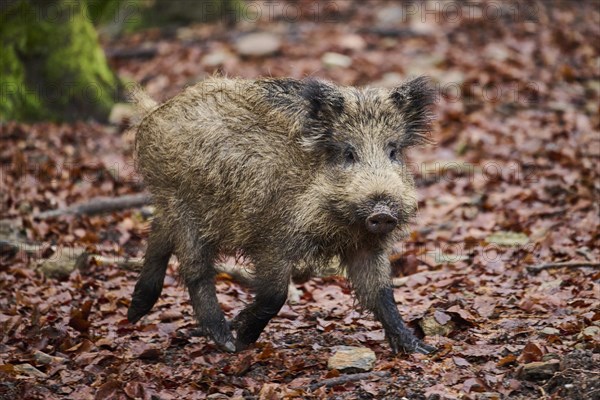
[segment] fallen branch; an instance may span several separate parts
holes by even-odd
[[[105,53],[108,58],[126,59],[139,58],[144,59],[153,58],[158,53],[158,49],[155,47],[137,47],[139,48],[127,49],[109,49],[105,50]]]
[[[32,244],[0,239],[0,254],[5,255],[14,255],[21,251],[33,258],[38,260],[34,266],[42,271],[46,276],[56,278],[65,278],[75,269],[85,270],[92,258],[97,265],[116,265],[120,268],[132,271],[140,271],[143,263],[143,258],[120,256],[106,256],[90,253],[85,248],[79,247],[53,246],[47,243],[37,244]]]
[[[369,28],[361,29],[361,32],[372,34],[385,37],[407,38],[418,37],[423,37],[427,35],[412,29],[392,28],[378,27]]]
[[[141,207],[150,204],[150,195],[142,193],[140,194],[126,195],[114,198],[108,197],[98,197],[84,203],[75,204],[66,208],[46,211],[32,216],[36,219],[47,219],[65,215],[92,215],[117,211],[125,209]]]
[[[378,378],[387,377],[391,375],[389,371],[374,371],[376,372],[371,372],[352,374],[344,375],[334,378],[325,379],[321,381],[311,384],[309,387],[311,391],[323,386],[330,387],[335,386],[342,385],[346,383],[351,382],[369,379],[377,377]]]
[[[41,260],[36,264],[43,274],[49,277],[61,279],[69,276],[71,272],[77,269],[83,271],[88,269],[89,263],[92,258],[97,265],[115,265],[119,268],[132,271],[140,271],[143,261],[141,258],[133,257],[109,256],[105,256],[89,253],[82,249],[78,248],[72,248],[70,252],[63,254],[55,255],[51,258]]]
[[[41,257],[41,251],[44,247],[40,245],[36,245],[25,243],[15,242],[8,240],[0,239],[0,254],[5,255],[13,255],[21,251],[22,251],[31,256],[36,257]]]
[[[547,263],[535,265],[527,266],[527,271],[535,273],[546,269],[559,268],[577,268],[581,267],[600,268],[600,262],[590,262],[585,261],[581,262],[563,262]]]
[[[120,268],[131,271],[140,271],[142,267],[143,263],[143,258],[136,257],[108,256],[103,256],[101,255],[84,253],[88,259],[83,261],[86,265],[88,260],[93,259],[96,264],[101,265],[116,265]]]

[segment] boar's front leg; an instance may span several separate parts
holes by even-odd
[[[256,341],[268,323],[280,310],[285,303],[288,293],[288,287],[291,276],[291,268],[286,267],[287,263],[274,260],[269,260],[259,261],[255,261],[256,269],[256,273],[254,281],[254,288],[255,294],[253,302],[244,309],[236,316],[232,322],[232,326],[236,331],[237,335],[236,346],[237,351],[243,350]]]
[[[429,354],[435,352],[436,348],[427,344],[416,338],[407,326],[406,326],[399,313],[393,295],[392,287],[388,286],[379,289],[376,298],[376,303],[373,310],[376,317],[382,324],[385,330],[387,338],[394,353],[398,353],[401,350],[406,353],[415,353]]]
[[[416,353],[429,354],[435,352],[435,347],[429,345],[418,339],[406,325],[400,315],[395,302],[391,285],[389,260],[386,255],[382,253],[371,254],[367,252],[359,252],[345,261],[350,279],[358,299],[362,306],[373,312],[375,316],[382,324],[387,338],[393,352]]]

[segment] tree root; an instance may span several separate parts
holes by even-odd
[[[92,215],[118,211],[125,209],[141,207],[150,204],[150,195],[143,193],[113,197],[97,197],[83,203],[75,204],[66,208],[46,211],[33,215],[33,219],[46,219],[53,218],[65,215]]]
[[[583,261],[581,262],[563,262],[547,263],[535,265],[527,266],[527,271],[534,273],[547,269],[558,268],[576,268],[583,267],[600,268],[600,262],[593,262]]]

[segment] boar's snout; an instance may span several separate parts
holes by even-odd
[[[394,216],[393,216],[391,211],[388,206],[382,205],[377,205],[373,211],[366,219],[366,227],[369,232],[376,234],[386,234],[392,231],[396,226],[399,220]]]

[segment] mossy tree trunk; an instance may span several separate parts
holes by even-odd
[[[106,119],[113,104],[117,99],[118,81],[109,68],[92,22],[88,16],[85,2],[69,0],[5,0],[0,7],[0,120],[17,120],[26,121],[46,119],[55,120],[96,119],[101,120]]]
[[[141,25],[145,27],[156,26],[178,26],[201,22],[213,22],[220,20],[232,27],[240,16],[240,10],[243,4],[243,0],[155,0],[150,3],[152,7],[146,7],[142,13],[142,17],[140,21]]]

